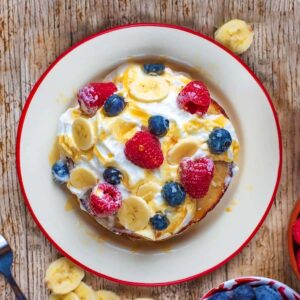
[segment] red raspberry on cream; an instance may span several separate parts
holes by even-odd
[[[117,91],[117,88],[114,83],[110,82],[106,82],[108,83],[90,83],[80,89],[77,96],[78,102],[82,111],[89,116],[94,116],[97,111],[112,94]]]
[[[189,83],[182,89],[177,98],[177,102],[180,108],[189,112],[192,114],[196,113],[200,115],[204,115],[207,111],[211,102],[210,94],[207,88],[202,82],[198,81],[193,81]]]
[[[214,174],[214,162],[209,158],[205,157],[193,160],[189,158],[184,159],[181,161],[179,171],[181,184],[182,184],[186,192],[193,198],[200,198],[204,197],[207,193]]]
[[[125,154],[126,158],[134,164],[142,168],[149,169],[154,169],[160,167],[164,159],[162,151],[160,145],[159,141],[157,138],[147,131],[139,131],[126,143],[125,148]]]
[[[122,202],[122,197],[120,192],[117,188],[110,184],[106,183],[100,183],[94,187],[90,195],[89,202],[89,206],[92,214],[98,217],[102,217],[109,216],[114,214],[118,211],[121,206]]]

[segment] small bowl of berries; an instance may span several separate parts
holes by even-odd
[[[290,261],[292,268],[298,279],[300,279],[300,199],[298,199],[291,215],[290,220],[288,231],[288,248],[290,259]]]
[[[251,277],[242,277],[226,281],[218,286],[218,287],[211,290],[203,296],[200,300],[300,300],[300,295],[296,292],[286,285],[276,280],[270,278],[250,276]]]

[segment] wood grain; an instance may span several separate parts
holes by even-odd
[[[270,93],[278,113],[282,129],[283,143],[283,168],[281,184],[276,200],[266,221],[255,237],[242,253],[218,270],[200,279],[175,286],[154,288],[139,288],[119,285],[88,274],[87,280],[95,289],[104,288],[114,290],[125,298],[131,298],[142,296],[157,299],[198,299],[203,293],[226,279],[244,275],[259,275],[272,277],[282,281],[299,291],[300,283],[293,274],[289,265],[286,241],[286,234],[289,216],[295,202],[300,193],[299,177],[300,173],[300,67],[300,2],[295,0],[239,0],[194,1],[184,0],[113,0],[0,0],[0,7],[0,188],[0,232],[6,236],[15,250],[14,275],[29,299],[47,299],[47,292],[43,283],[45,270],[49,263],[60,254],[48,243],[35,224],[24,205],[16,177],[15,154],[16,129],[22,108],[33,85],[42,73],[60,53],[83,38],[104,29],[121,24],[139,22],[164,22],[186,26],[212,36],[216,27],[231,18],[242,18],[254,24],[255,32],[254,42],[249,51],[242,55],[242,59],[249,65],[263,82]],[[0,278],[0,299],[13,299],[10,287]]]

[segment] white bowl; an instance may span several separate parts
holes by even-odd
[[[278,291],[284,300],[300,300],[300,295],[289,287],[283,283],[273,279],[262,277],[250,276],[245,277],[241,277],[229,280],[219,285],[218,287],[211,290],[209,292],[202,296],[200,300],[209,300],[210,297],[220,292],[224,292],[225,291],[229,293],[237,287],[241,285],[248,284],[254,287],[263,285],[267,285]]]
[[[264,220],[271,206],[278,187],[281,168],[281,145],[279,124],[270,98],[265,89],[249,68],[235,56],[209,38],[191,30],[171,25],[147,24],[136,24],[107,30],[88,38],[71,48],[57,59],[40,78],[31,92],[25,105],[19,125],[17,139],[17,160],[18,176],[25,201],[34,219],[44,234],[56,247],[62,253],[84,268],[100,276],[123,283],[139,285],[162,285],[178,283],[198,277],[219,267],[238,253],[252,238]],[[172,240],[162,243],[142,245],[106,232],[77,210],[68,213],[65,209],[66,193],[52,181],[48,156],[54,140],[59,116],[69,106],[80,87],[130,56],[158,55],[174,58],[200,69],[206,83],[217,88],[213,96],[226,110],[235,125],[241,144],[240,172],[218,206],[201,222],[190,231]],[[232,206],[232,213],[224,212],[227,206]],[[60,99],[70,99],[67,103]]]

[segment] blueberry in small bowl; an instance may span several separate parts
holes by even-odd
[[[218,293],[209,298],[211,300],[228,300],[232,299],[224,292],[221,292],[219,293]]]
[[[265,285],[263,285],[256,288],[254,289],[256,298],[254,299],[261,300],[281,300],[283,299],[279,293],[279,292],[269,286]]]
[[[199,299],[202,300],[223,300],[220,295],[226,295],[228,297],[223,299],[237,300],[291,300],[300,299],[300,295],[285,284],[273,279],[263,277],[251,276],[246,277],[241,277],[229,280],[223,283],[209,291]]]
[[[239,286],[233,290],[233,300],[254,300],[256,299],[254,290],[251,285],[245,284]]]

